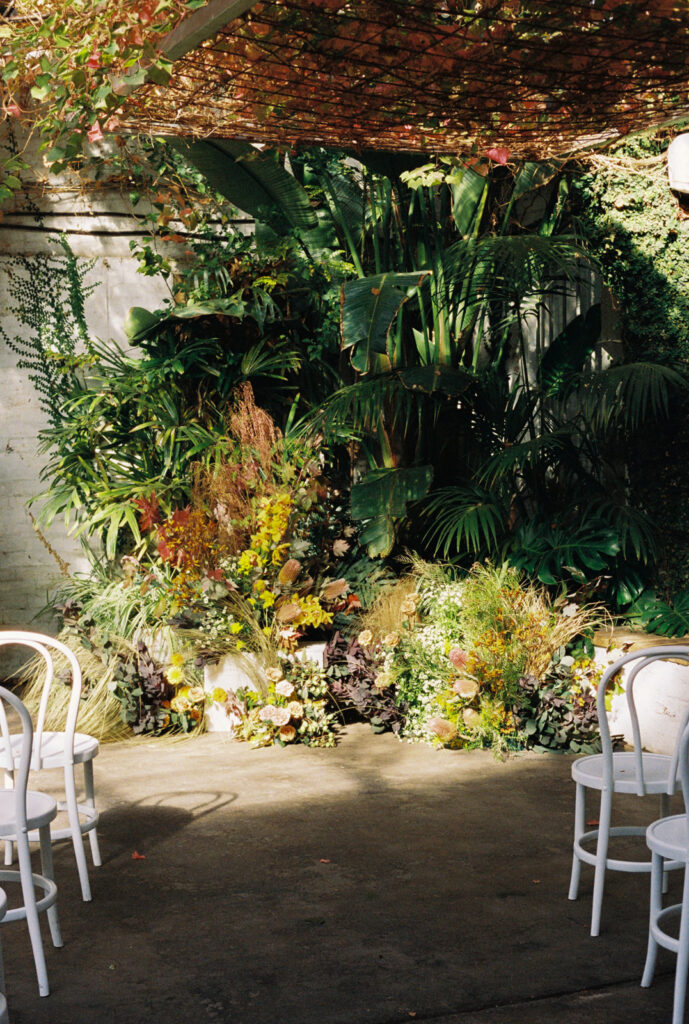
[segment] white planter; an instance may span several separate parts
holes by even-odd
[[[264,670],[257,655],[229,653],[216,663],[204,666],[204,689],[208,694],[219,688],[230,694],[230,699],[225,703],[213,701],[207,703],[205,711],[206,730],[210,732],[232,732],[240,720],[239,715],[234,711],[231,697],[240,688],[258,691],[260,680]],[[303,645],[294,656],[311,660],[322,666],[325,643]]]
[[[670,661],[663,661],[650,665],[639,673],[634,684],[634,699],[640,725],[642,743],[645,750],[656,753],[672,754],[680,724],[689,704],[689,665]],[[612,735],[623,735],[626,743],[633,744],[631,726],[625,694],[618,694],[613,697],[611,710],[607,716]],[[628,669],[623,671],[622,685],[624,689]]]

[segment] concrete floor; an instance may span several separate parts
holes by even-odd
[[[674,957],[661,951],[657,981],[649,991],[639,987],[646,945],[647,876],[609,875],[601,938],[589,938],[591,871],[585,868],[580,901],[568,902],[573,794],[568,756],[527,755],[500,764],[489,753],[435,751],[350,726],[335,750],[283,749],[254,750],[216,734],[182,742],[153,741],[105,746],[96,761],[103,867],[91,870],[94,902],[82,904],[71,848],[63,843],[54,849],[64,947],[54,950],[43,923],[51,996],[39,998],[25,924],[18,922],[3,926],[7,994],[12,1024],[200,1024],[401,1024],[412,1020],[449,1024],[667,1024],[671,1012]],[[655,817],[656,805],[628,797],[626,806],[638,821]],[[60,778],[41,777],[42,788],[53,791]]]

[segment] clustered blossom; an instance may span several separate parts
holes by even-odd
[[[284,655],[282,668],[273,667],[265,671],[269,689],[265,698],[252,691],[244,690],[236,692],[240,702],[240,721],[235,730],[236,738],[248,740],[253,746],[265,746],[275,743],[283,745],[299,742],[312,746],[332,746],[334,742],[335,716],[328,708],[327,687],[324,670],[313,663]]]

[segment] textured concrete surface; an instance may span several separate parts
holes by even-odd
[[[451,1024],[668,1024],[672,1001],[673,956],[661,952],[656,983],[649,991],[639,987],[646,945],[647,877],[617,874],[609,877],[601,938],[588,937],[592,874],[585,868],[580,901],[568,902],[573,794],[568,757],[528,755],[500,763],[484,752],[437,752],[351,726],[334,751],[299,748],[256,750],[214,734],[182,742],[156,741],[105,746],[96,763],[104,866],[91,870],[94,902],[82,904],[71,849],[63,843],[54,849],[65,947],[54,950],[43,922],[51,995],[40,999],[24,923],[2,926],[11,1024],[214,1024],[396,1024],[412,1020]],[[656,805],[629,797],[621,807],[639,821],[655,817]],[[41,777],[42,787],[56,792],[59,778]]]

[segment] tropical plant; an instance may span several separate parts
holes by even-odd
[[[512,385],[498,375],[486,377],[464,393],[463,402],[470,414],[475,445],[464,452],[463,470],[466,482],[438,489],[425,504],[424,517],[428,523],[427,541],[446,558],[468,552],[470,557],[496,556],[510,561],[550,586],[559,583],[583,585],[597,579],[615,608],[630,604],[641,593],[643,572],[655,555],[654,527],[642,509],[630,505],[625,480],[625,464],[620,454],[642,424],[666,416],[672,392],[686,388],[685,376],[676,369],[659,363],[617,365],[598,372],[561,371],[556,389],[552,374],[549,387]]]

